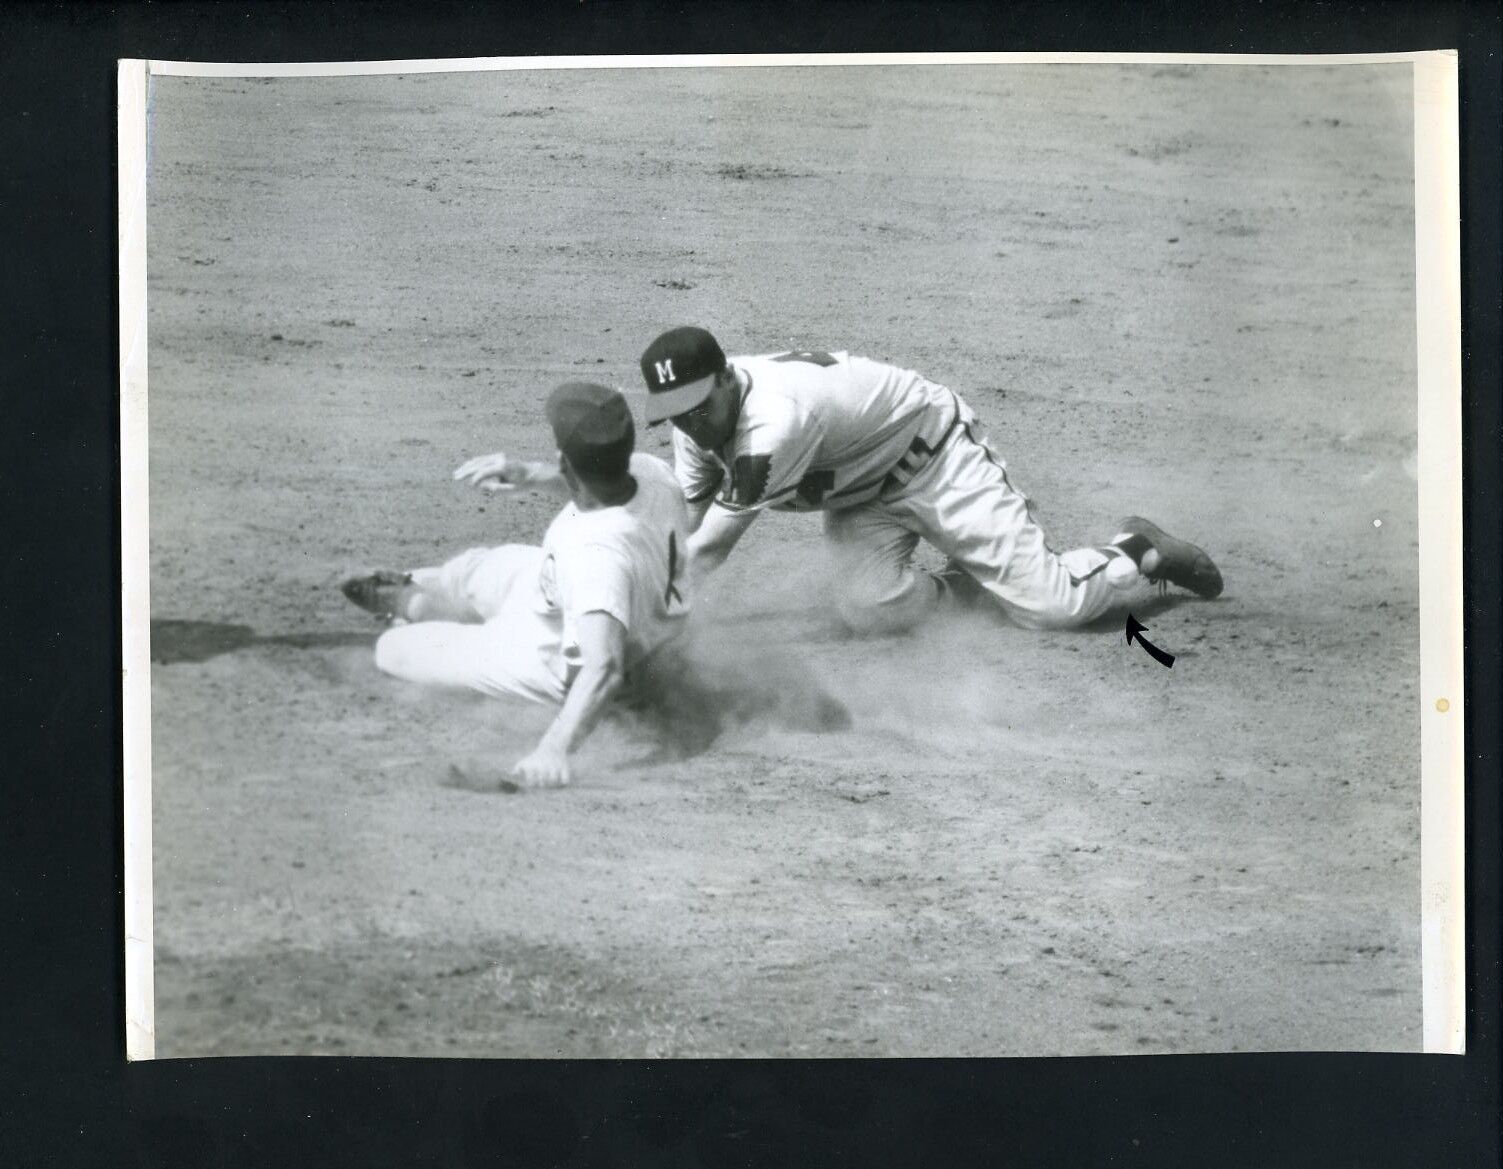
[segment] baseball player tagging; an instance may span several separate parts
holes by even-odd
[[[843,618],[858,630],[895,630],[912,626],[945,596],[963,600],[984,590],[1020,625],[1035,628],[1075,627],[1146,598],[1161,579],[1211,598],[1222,591],[1221,575],[1207,554],[1136,516],[1122,521],[1109,544],[1055,553],[972,410],[957,393],[910,371],[843,352],[798,351],[727,359],[713,336],[699,327],[679,327],[657,337],[641,356],[648,424],[672,420],[676,474],[697,525],[690,547],[692,576],[718,567],[757,514],[768,508],[824,512],[826,534],[838,560]],[[912,558],[922,538],[951,558],[947,572],[932,575],[915,566]]]

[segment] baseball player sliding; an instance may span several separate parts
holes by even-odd
[[[557,716],[534,750],[515,765],[514,774],[527,786],[558,785],[572,779],[569,757],[636,669],[681,635],[690,609],[685,550],[690,532],[684,496],[665,462],[633,451],[635,426],[623,395],[598,384],[566,383],[552,391],[545,408],[560,451],[556,466],[486,454],[458,467],[454,477],[491,491],[527,487],[558,492],[570,499],[549,526],[541,547],[514,544],[469,550],[440,566],[354,578],[340,586],[347,598],[368,611],[396,622],[375,643],[375,660],[380,670],[404,680],[561,705]]]
[[[1055,553],[971,408],[953,391],[916,373],[843,352],[798,351],[727,359],[715,338],[701,327],[679,327],[657,336],[641,356],[648,424],[672,421],[676,473],[696,526],[688,545],[691,579],[698,580],[721,564],[758,514],[767,508],[821,512],[839,568],[841,615],[858,631],[894,631],[910,627],[946,598],[965,603],[988,593],[1019,625],[1034,628],[1073,628],[1145,599],[1163,580],[1210,599],[1223,591],[1221,574],[1205,552],[1137,516],[1122,520],[1110,543]],[[922,538],[950,557],[945,571],[934,575],[914,566],[913,555]]]

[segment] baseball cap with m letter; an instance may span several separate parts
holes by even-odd
[[[650,425],[693,410],[707,398],[713,388],[715,375],[726,368],[726,358],[716,339],[706,330],[690,325],[669,330],[656,338],[642,354],[640,366],[648,391],[644,417]]]
[[[558,386],[550,393],[545,406],[545,412],[554,434],[557,445],[575,471],[586,476],[609,479],[626,473],[634,444],[634,423],[626,399],[619,391],[593,383],[569,382]]]

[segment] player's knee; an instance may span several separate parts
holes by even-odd
[[[409,627],[396,627],[386,631],[377,639],[374,649],[374,658],[377,668],[387,674],[400,678],[408,676],[411,672],[410,667],[411,661]]]
[[[939,597],[935,581],[926,574],[912,572],[897,580],[883,583],[861,582],[843,582],[837,601],[837,609],[843,623],[855,633],[866,635],[897,634],[908,630],[925,620]]]

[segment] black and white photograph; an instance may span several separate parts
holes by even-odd
[[[1454,281],[1455,179],[1455,57],[1441,53],[1365,58],[440,61],[304,69],[121,63],[122,408],[128,1027],[132,1057],[339,1055],[560,1059],[1097,1056],[1273,1051],[1458,1052],[1461,1039],[1459,394]]]

